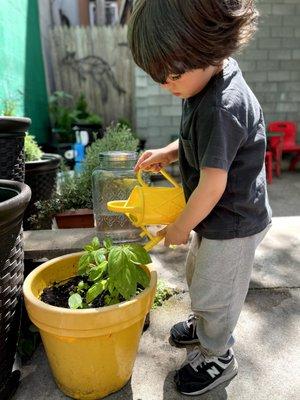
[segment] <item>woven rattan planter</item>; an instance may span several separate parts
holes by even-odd
[[[23,183],[12,181],[0,180],[0,399],[7,399],[15,388],[19,378],[19,371],[12,375],[12,368],[14,361],[20,321],[20,310],[21,304],[20,299],[23,280],[23,261],[22,230],[22,220],[24,211],[30,199],[30,188]]]
[[[24,139],[25,133],[28,129],[32,121],[28,118],[4,117],[0,117],[0,179],[16,180],[14,181],[24,182],[25,173],[24,166]]]
[[[61,160],[61,156],[54,154],[44,154],[41,160],[28,162],[25,163],[25,183],[31,188],[32,194],[31,200],[27,209],[25,213],[24,220],[24,230],[30,229],[30,224],[27,219],[32,215],[36,213],[36,208],[34,204],[38,201],[50,199],[53,193],[56,189],[56,183],[57,171]],[[52,222],[50,220],[48,229],[51,229]]]

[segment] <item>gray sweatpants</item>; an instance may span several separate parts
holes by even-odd
[[[223,355],[234,344],[233,331],[237,323],[248,289],[254,260],[255,250],[270,228],[270,224],[264,231],[248,237],[223,240],[212,240],[200,237],[194,232],[186,262],[186,276],[191,298],[191,309],[198,318],[197,325],[197,333],[202,349],[210,355]]]

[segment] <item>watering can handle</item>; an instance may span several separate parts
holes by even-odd
[[[141,226],[142,232],[141,237],[145,237],[145,236],[150,240],[143,246],[146,251],[149,251],[162,240],[165,238],[162,236],[156,236],[152,235],[145,226]]]
[[[165,169],[161,169],[159,172],[175,187],[180,187],[180,185],[169,175]],[[137,172],[137,176],[138,182],[139,182],[141,186],[148,186],[146,182],[143,180],[142,175],[142,170],[140,170]]]

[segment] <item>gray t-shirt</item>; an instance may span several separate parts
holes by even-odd
[[[202,236],[209,239],[227,239],[250,236],[261,231],[271,222],[271,211],[268,201],[264,162],[266,143],[265,127],[262,111],[258,101],[246,83],[236,61],[230,57],[228,62],[223,71],[213,77],[202,91],[194,96],[183,101],[183,107],[179,143],[179,161],[186,201],[198,185],[199,181],[201,168],[208,167],[224,169],[228,172],[228,180],[224,194],[210,213],[194,230]]]

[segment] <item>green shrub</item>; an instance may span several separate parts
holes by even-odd
[[[118,124],[113,124],[108,127],[105,134],[103,138],[97,140],[88,147],[86,153],[86,157],[84,162],[83,175],[88,176],[90,181],[90,179],[93,170],[99,165],[99,152],[116,151],[136,151],[139,143],[139,141],[134,135],[131,129],[127,126],[120,123],[116,123]]]

